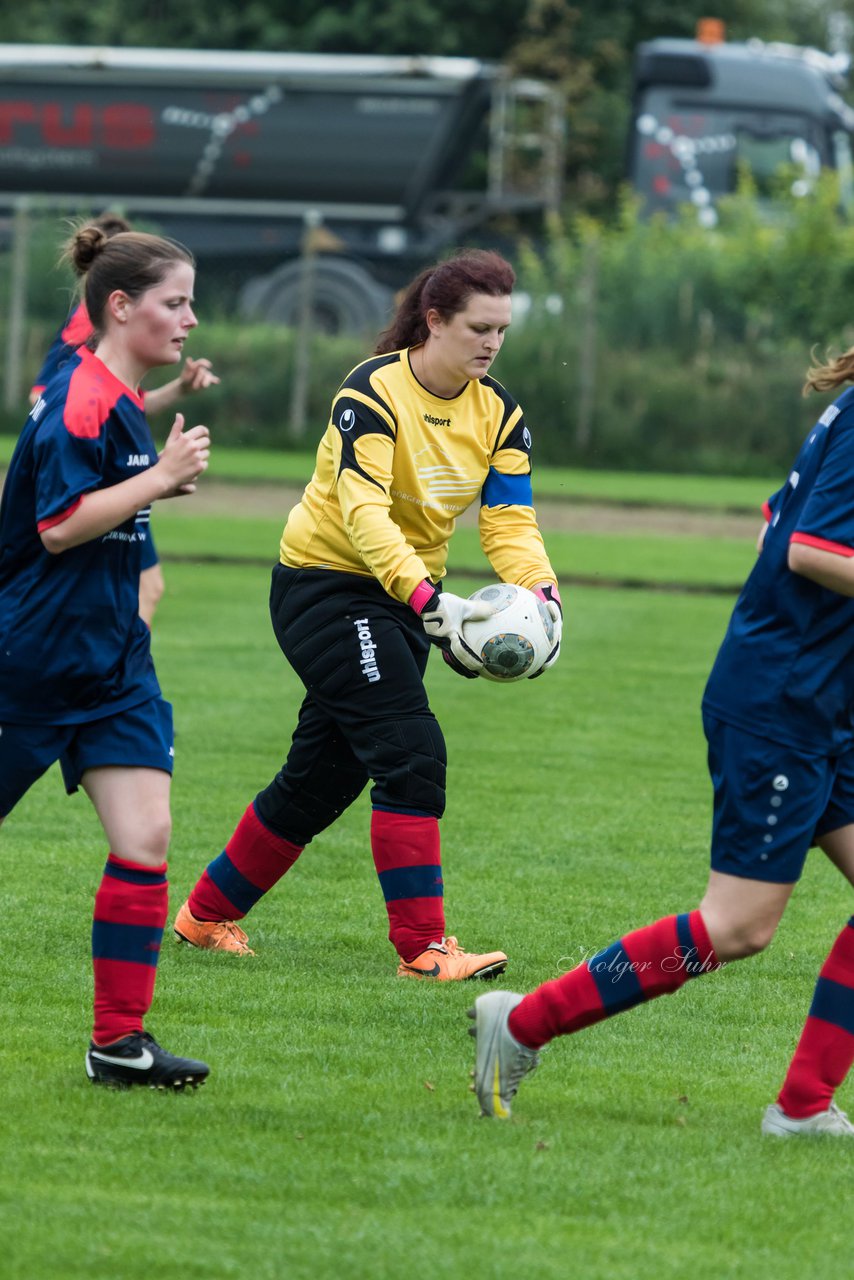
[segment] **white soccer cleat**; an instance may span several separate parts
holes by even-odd
[[[474,1074],[475,1090],[483,1116],[505,1119],[511,1116],[510,1104],[524,1076],[535,1068],[540,1060],[537,1052],[519,1043],[509,1031],[508,1021],[510,1013],[524,997],[514,992],[496,991],[478,998],[468,1015],[476,1024],[468,1030],[476,1038],[476,1061]]]
[[[776,1102],[766,1108],[761,1125],[761,1130],[763,1134],[786,1138],[794,1136],[812,1136],[821,1135],[847,1137],[854,1137],[854,1127],[845,1114],[832,1102],[827,1110],[803,1119],[794,1118],[787,1116]]]

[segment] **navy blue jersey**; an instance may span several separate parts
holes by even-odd
[[[160,695],[150,652],[150,633],[138,615],[138,590],[142,541],[147,536],[149,507],[111,531],[54,556],[45,550],[39,533],[69,517],[86,494],[115,485],[158,461],[140,398],[113,375],[87,348],[73,354],[32,410],[11,460],[0,510],[0,719],[15,723],[80,723],[111,714]]]
[[[760,736],[810,752],[833,756],[851,748],[854,741],[854,600],[789,570],[787,563],[789,542],[799,542],[846,557],[854,556],[854,389],[849,388],[824,412],[802,446],[786,484],[767,503],[764,510],[769,523],[762,552],[741,593],[706,688],[702,706],[718,718]]]

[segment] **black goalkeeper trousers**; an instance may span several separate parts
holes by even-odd
[[[279,564],[273,570],[270,601],[272,623],[280,647],[306,689],[287,759],[273,781],[255,799],[260,817],[272,830],[300,846],[331,824],[357,797],[371,779],[373,807],[440,818],[445,806],[446,749],[442,732],[429,706],[423,681],[430,645],[418,616],[406,605],[390,597],[375,579],[330,570],[292,569]]]

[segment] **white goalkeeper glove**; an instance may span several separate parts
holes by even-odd
[[[562,634],[562,604],[557,585],[549,582],[542,582],[532,588],[533,592],[545,605],[552,619],[554,626],[554,640],[553,647],[545,663],[531,678],[536,678],[553,666],[559,657]]]
[[[494,607],[485,601],[471,601],[449,592],[440,592],[426,579],[418,587],[410,598],[410,605],[420,617],[429,640],[449,655],[448,664],[455,670],[466,669],[459,674],[478,674],[483,664],[479,655],[467,645],[462,633],[464,621],[483,621],[494,613]]]

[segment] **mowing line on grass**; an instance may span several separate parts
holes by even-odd
[[[635,578],[611,578],[561,573],[561,582],[568,585],[612,590],[653,591],[675,594],[726,596],[737,595],[741,589],[742,584],[706,584],[683,582],[668,582]],[[159,558],[165,563],[270,569],[274,561],[261,557],[231,556],[216,554],[194,554],[166,553]],[[470,581],[482,581],[483,575],[482,570],[473,568],[453,567],[452,577]]]

